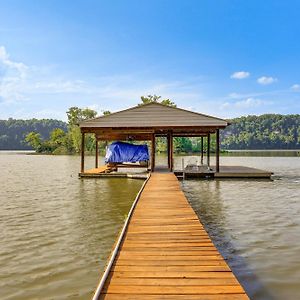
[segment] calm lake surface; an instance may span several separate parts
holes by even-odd
[[[93,179],[79,180],[77,176],[80,163],[79,157],[71,156],[43,156],[12,152],[0,152],[1,183],[0,208],[0,299],[90,299],[97,284],[115,240],[133,201],[143,181],[128,179]],[[273,171],[275,175],[274,181],[256,180],[191,180],[182,182],[182,186],[188,199],[208,231],[214,242],[226,259],[252,299],[299,299],[300,292],[300,157],[251,157],[247,156],[235,157],[221,157],[221,164],[251,166]],[[86,168],[93,166],[93,158],[88,156]],[[182,160],[178,157],[176,162],[179,166]]]

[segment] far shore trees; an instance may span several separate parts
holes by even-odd
[[[251,116],[236,118],[228,121],[232,124],[225,130],[221,132],[221,141],[222,149],[233,149],[237,150],[258,149],[300,149],[300,115],[290,115],[266,114],[259,116]],[[71,107],[67,112],[68,121],[67,126],[64,122],[55,120],[14,120],[0,121],[0,146],[10,139],[5,130],[5,125],[9,127],[17,138],[20,134],[16,130],[15,124],[34,124],[37,129],[28,133],[21,141],[30,145],[35,151],[40,153],[63,154],[75,154],[80,152],[81,142],[81,135],[78,123],[84,120],[97,117],[97,111],[87,108]],[[174,153],[199,153],[201,142],[200,138],[176,138],[174,140]],[[176,107],[175,103],[169,99],[164,99],[160,96],[155,95],[141,96],[141,102],[137,105],[144,105],[152,102],[156,102],[169,106]],[[95,152],[95,139],[94,135],[86,134],[86,152]],[[166,139],[162,138],[156,138],[156,148],[158,152],[166,152]],[[44,133],[46,123],[52,126],[48,136]],[[104,151],[106,142],[99,142],[99,150]],[[215,145],[214,136],[211,139],[211,150],[214,151]],[[101,113],[106,116],[111,112],[107,110]],[[52,124],[56,124],[60,126],[55,129]],[[206,139],[204,139],[204,149],[206,149]]]

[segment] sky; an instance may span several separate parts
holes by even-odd
[[[0,0],[0,119],[15,118],[52,118],[66,120],[66,110],[72,106],[87,107],[97,110],[99,114],[105,110],[116,111],[136,105],[142,95],[155,94],[173,100],[179,107],[220,117],[229,118],[244,115],[271,113],[294,114],[300,112],[300,1],[256,0],[247,1],[237,0],[170,0],[112,0],[108,1],[74,0],[18,0]]]

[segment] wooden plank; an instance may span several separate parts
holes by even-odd
[[[109,284],[107,288],[104,286],[104,291],[108,293],[125,294],[137,293],[142,295],[145,294],[156,294],[160,295],[169,294],[183,294],[187,295],[194,294],[211,294],[215,295],[222,294],[231,294],[240,293],[244,292],[243,288],[239,285],[227,285],[219,286],[221,285],[209,286],[165,286],[157,285],[159,286],[145,285],[124,285],[126,286],[121,285],[117,285]]]
[[[110,294],[104,293],[100,296],[100,300],[106,299],[104,300],[135,300],[139,299],[148,300],[245,300],[249,299],[244,293],[240,294],[218,295],[216,298],[216,295],[209,295],[205,294],[199,295],[189,295],[187,298],[187,295],[152,295],[130,294]]]
[[[104,173],[110,169],[106,166],[101,166],[96,168],[90,169],[85,171],[84,174],[97,174]]]
[[[147,247],[147,250],[152,250],[150,251],[157,250],[162,250],[171,252],[170,251],[170,250],[175,251],[180,251],[205,250],[212,250],[216,248],[212,245],[206,245],[208,246],[196,247],[188,247],[190,248],[185,247],[177,246],[175,250],[175,248],[173,249],[169,247]],[[145,247],[127,247],[126,245],[122,247],[123,250],[130,251],[140,251],[145,250]]]
[[[160,256],[170,256],[168,257],[175,256],[197,256],[216,255],[220,255],[218,251],[214,248],[211,249],[213,250],[204,250],[206,249],[189,251],[186,249],[187,250],[177,251],[164,251],[160,249],[151,251],[148,249],[146,249],[138,251],[134,250],[132,251],[124,250],[119,253],[121,255],[127,255],[125,254],[137,256],[141,255],[146,256],[151,256],[155,255]]]
[[[144,277],[136,278],[130,278],[121,276],[117,276],[114,274],[110,275],[115,277],[112,282],[107,281],[106,288],[108,285],[115,286],[132,285],[130,286],[214,286],[218,285],[222,286],[231,285],[229,286],[239,285],[238,281],[234,277],[226,278],[142,278]]]
[[[174,260],[178,261],[182,260],[189,261],[213,260],[222,259],[220,254],[216,255],[188,255],[183,256],[177,255],[157,255],[159,254],[147,255],[143,254],[143,253],[139,255],[125,254],[121,253],[118,257],[119,260],[131,260],[129,259],[140,260],[152,261],[155,259],[159,260],[157,261],[162,261],[167,260],[165,261]]]
[[[219,266],[203,266],[199,265],[195,266],[186,265],[182,266],[173,266],[169,265],[165,266],[125,266],[117,264],[115,264],[113,270],[114,271],[129,271],[133,272],[146,271],[153,272],[151,271],[158,272],[162,272],[160,273],[172,271],[173,272],[181,272],[185,271],[198,272],[225,272],[230,271],[230,269],[227,265]]]
[[[132,278],[136,277],[137,278],[232,278],[232,273],[229,271],[219,272],[191,271],[176,271],[178,272],[172,271],[157,272],[155,271],[121,271],[114,271],[110,273],[115,277],[128,278]]]
[[[100,299],[159,299],[204,299],[211,300],[248,299],[244,290],[214,245],[187,201],[174,174],[153,173],[142,193],[131,219],[122,244],[101,292]]]

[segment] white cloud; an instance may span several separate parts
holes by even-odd
[[[0,102],[3,104],[15,104],[23,101],[32,99],[36,96],[40,95],[42,101],[45,95],[51,95],[56,94],[62,96],[62,94],[80,93],[84,93],[88,94],[89,87],[85,85],[85,82],[81,80],[73,80],[67,79],[61,76],[56,76],[52,74],[52,67],[44,67],[28,66],[21,62],[17,62],[10,58],[10,56],[4,46],[0,46]]]
[[[15,70],[21,78],[25,77],[28,67],[24,64],[20,62],[16,62],[10,59],[8,54],[4,46],[0,46],[0,64],[8,69],[8,71]]]
[[[24,63],[11,60],[4,46],[0,46],[0,71],[2,71],[0,74],[0,101],[9,103],[18,101],[26,99],[22,92],[22,90],[25,85],[25,81],[27,77],[29,68]]]
[[[294,91],[300,91],[300,84],[295,84],[291,86],[291,89]]]
[[[26,117],[40,115],[41,117],[52,116],[62,117],[69,106],[91,107],[99,112],[107,109],[113,111],[129,107],[137,104],[140,100],[141,95],[155,94],[160,95],[164,98],[169,98],[175,101],[180,106],[185,107],[186,103],[198,101],[202,94],[201,89],[202,79],[198,77],[186,78],[183,80],[167,80],[163,78],[143,78],[145,74],[122,74],[85,78],[82,80],[65,76],[60,72],[60,76],[54,66],[28,66],[11,58],[3,45],[0,49],[0,95],[1,117],[6,118],[11,116],[28,118]],[[62,114],[58,113],[60,110]]]
[[[235,102],[235,106],[239,108],[250,108],[262,106],[261,105],[265,103],[262,100],[254,98],[248,98],[243,100]]]
[[[57,93],[72,93],[82,91],[84,88],[84,81],[80,80],[75,80],[55,79],[57,80],[49,81],[48,80],[36,82],[32,88],[32,90],[34,90],[37,92],[41,91],[40,92],[52,94]]]
[[[259,78],[258,77],[257,81],[259,84],[264,85],[268,85],[273,83],[279,80],[276,79],[278,78],[269,77],[265,76],[263,76]]]
[[[264,106],[271,104],[273,102],[260,99],[258,98],[250,97],[248,98],[232,102],[228,101],[225,102],[221,104],[220,108],[222,109],[220,110],[227,110],[229,109],[233,111],[237,111],[242,112],[247,114],[247,111],[252,110]]]
[[[230,77],[230,78],[235,79],[244,79],[249,77],[250,75],[250,73],[245,71],[237,71],[239,72],[234,72]]]

